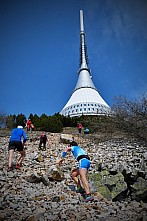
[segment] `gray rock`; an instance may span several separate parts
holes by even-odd
[[[52,180],[61,181],[64,179],[64,175],[60,168],[61,167],[58,167],[54,165],[53,165],[48,169],[47,174],[48,178]]]

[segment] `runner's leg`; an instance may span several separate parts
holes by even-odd
[[[14,153],[14,149],[10,149],[8,155],[8,167],[12,167],[12,161]]]
[[[72,178],[77,186],[77,187],[81,187],[81,184],[79,178],[78,180],[79,170],[77,169],[73,169],[72,172]]]
[[[80,168],[79,171],[81,181],[87,195],[91,194],[90,193],[90,190],[86,175],[87,175],[87,169],[83,168]]]
[[[26,154],[25,150],[21,150],[23,151],[19,151],[21,155],[19,159],[17,164],[20,165],[24,159],[26,155]]]

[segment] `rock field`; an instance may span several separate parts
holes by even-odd
[[[62,166],[61,169],[64,174],[64,179],[58,180],[53,179],[53,180],[47,178],[47,170],[53,166],[57,166],[57,161],[59,160],[62,150],[68,145],[61,141],[61,134],[47,133],[48,140],[47,149],[46,151],[39,151],[38,149],[40,132],[27,132],[28,139],[26,147],[26,157],[21,168],[21,172],[14,168],[13,171],[7,172],[8,158],[8,147],[9,135],[5,136],[0,136],[0,216],[0,220],[7,221],[59,221],[57,220],[77,221],[147,221],[147,202],[139,201],[129,199],[121,201],[114,201],[105,199],[98,191],[94,189],[93,184],[89,179],[90,186],[94,196],[94,202],[85,203],[82,196],[74,191],[74,184],[70,176],[70,170],[78,164],[70,154],[69,154]],[[89,153],[91,160],[91,167],[88,174],[97,173],[98,171],[98,162],[102,162],[102,167],[106,167],[110,170],[121,165],[127,169],[132,171],[134,167],[141,171],[144,170],[145,180],[147,180],[146,161],[147,163],[147,150],[146,146],[141,145],[134,141],[130,142],[126,139],[115,139],[102,142],[96,144],[91,140],[89,139],[88,135],[82,136],[74,134],[74,140]],[[19,155],[16,151],[13,160],[14,167]]]

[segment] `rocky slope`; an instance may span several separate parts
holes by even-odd
[[[133,221],[147,221],[147,205],[146,200],[133,200],[129,197],[122,200],[113,200],[104,198],[98,191],[98,187],[95,187],[92,179],[89,179],[91,189],[95,198],[94,202],[85,203],[82,196],[74,191],[74,184],[70,176],[70,172],[73,167],[77,165],[72,156],[73,155],[69,155],[61,167],[61,169],[64,174],[64,179],[49,179],[47,171],[54,166],[56,167],[62,151],[67,145],[61,138],[61,134],[46,133],[49,141],[46,151],[38,151],[39,139],[40,132],[27,132],[28,138],[27,144],[26,157],[21,168],[21,172],[15,169],[15,164],[19,155],[16,151],[13,161],[14,167],[12,172],[7,172],[8,156],[7,146],[8,146],[9,135],[5,136],[1,133],[0,140],[0,194],[0,220],[23,221],[23,220],[32,221],[47,220],[51,221],[56,220],[81,221],[79,220],[87,221],[97,220],[100,221],[112,220]],[[82,136],[70,134],[70,136],[74,136],[74,140],[89,153],[92,162],[89,174],[97,174],[106,168],[110,171],[116,171],[121,168],[133,172],[135,167],[137,171],[142,171],[145,182],[147,178],[146,164],[147,156],[147,151],[146,146],[140,145],[135,141],[131,141],[119,139],[115,139],[102,142],[95,144],[88,135]]]

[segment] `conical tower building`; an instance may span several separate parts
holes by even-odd
[[[84,27],[83,16],[83,12],[84,11],[80,10],[80,63],[78,73],[78,80],[75,88],[69,100],[64,107],[60,113],[61,115],[73,117],[77,116],[86,115],[109,115],[111,111],[110,107],[108,105],[103,99],[98,92],[92,80],[92,76],[90,70],[88,66],[88,58],[87,49],[86,45]]]

